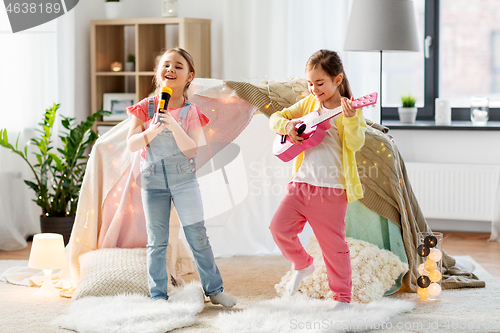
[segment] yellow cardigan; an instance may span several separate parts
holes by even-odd
[[[345,183],[348,202],[353,202],[363,197],[363,192],[356,164],[355,153],[364,145],[365,139],[366,124],[361,109],[358,109],[355,116],[351,117],[344,117],[342,113],[335,121],[342,144],[343,155],[342,158],[343,169],[346,185]],[[286,126],[290,119],[299,118],[313,111],[319,111],[321,106],[320,102],[312,94],[296,103],[290,107],[274,113],[270,117],[270,128],[277,133],[286,134]],[[303,152],[294,159],[294,174],[298,171],[303,159]]]

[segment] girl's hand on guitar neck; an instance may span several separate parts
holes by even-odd
[[[300,120],[291,120],[287,123],[286,128],[286,130],[287,134],[291,140],[294,144],[302,144],[302,142],[301,141],[305,139],[301,137],[298,134],[296,126],[298,124],[303,122]]]
[[[353,98],[351,96],[351,100],[345,97],[342,97],[341,100],[342,112],[345,117],[351,117],[355,115],[356,115],[356,111],[352,105]]]

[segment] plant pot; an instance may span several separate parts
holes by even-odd
[[[73,226],[75,218],[75,216],[60,217],[46,216],[40,216],[40,224],[42,233],[54,233],[61,234],[63,237],[65,247],[69,242],[69,241]]]
[[[120,17],[122,7],[122,3],[120,2],[105,2],[105,8],[106,18],[109,19],[116,19]]]
[[[133,62],[126,62],[125,67],[125,71],[130,72],[136,71],[135,70],[135,63]]]
[[[417,108],[415,107],[399,107],[398,110],[400,121],[401,123],[410,124],[414,124],[416,119],[417,112]]]

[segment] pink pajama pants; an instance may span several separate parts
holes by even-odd
[[[350,303],[352,286],[351,273],[351,264],[348,244],[345,240],[345,217],[347,206],[347,198],[344,190],[313,186],[306,183],[296,183],[292,182],[287,185],[285,197],[281,202],[270,224],[270,229],[274,240],[285,258],[292,262],[294,270],[301,270],[313,264],[313,257],[306,252],[297,235],[302,231],[307,220],[310,224],[323,254],[330,289],[334,292],[333,300]]]

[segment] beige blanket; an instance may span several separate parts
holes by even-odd
[[[388,128],[367,120],[368,126],[364,148],[356,153],[357,163],[364,191],[364,198],[360,200],[366,207],[400,226],[410,269],[404,277],[402,282],[408,291],[416,291],[418,273],[416,265],[416,248],[418,232],[430,230],[419,206],[406,173],[404,162],[392,137],[388,133]],[[232,81],[225,81],[226,85],[234,90],[239,97],[246,100],[268,116],[275,112],[291,105],[308,95],[306,80],[295,78],[285,82],[262,82],[260,87],[248,83]],[[444,270],[442,287],[447,288],[478,287],[484,287],[485,283],[469,272],[464,272],[455,266],[455,260],[444,252],[443,261]]]
[[[139,189],[134,184],[138,171],[138,153],[131,153],[126,146],[126,137],[128,132],[129,120],[125,120],[100,137],[93,147],[92,151],[87,164],[87,168],[81,190],[77,213],[70,240],[66,250],[69,261],[69,267],[63,270],[61,277],[72,281],[76,286],[80,278],[80,268],[78,260],[80,255],[103,247],[119,247],[128,248],[145,247],[147,242],[144,217],[141,204],[136,204],[133,211],[126,210],[122,205],[128,205],[129,201],[133,195],[124,195],[124,198],[112,199],[114,191],[121,186],[125,189],[121,192],[132,193],[127,188]],[[179,232],[179,221],[175,210],[172,210],[169,239],[167,253],[169,274],[182,284],[181,274],[189,273],[194,271],[194,266],[182,243],[178,240]],[[120,215],[112,213],[105,221],[113,219],[120,227],[118,231],[111,228],[102,229],[104,206],[114,206],[109,200],[115,200],[119,211],[126,211],[117,223],[113,215]]]

